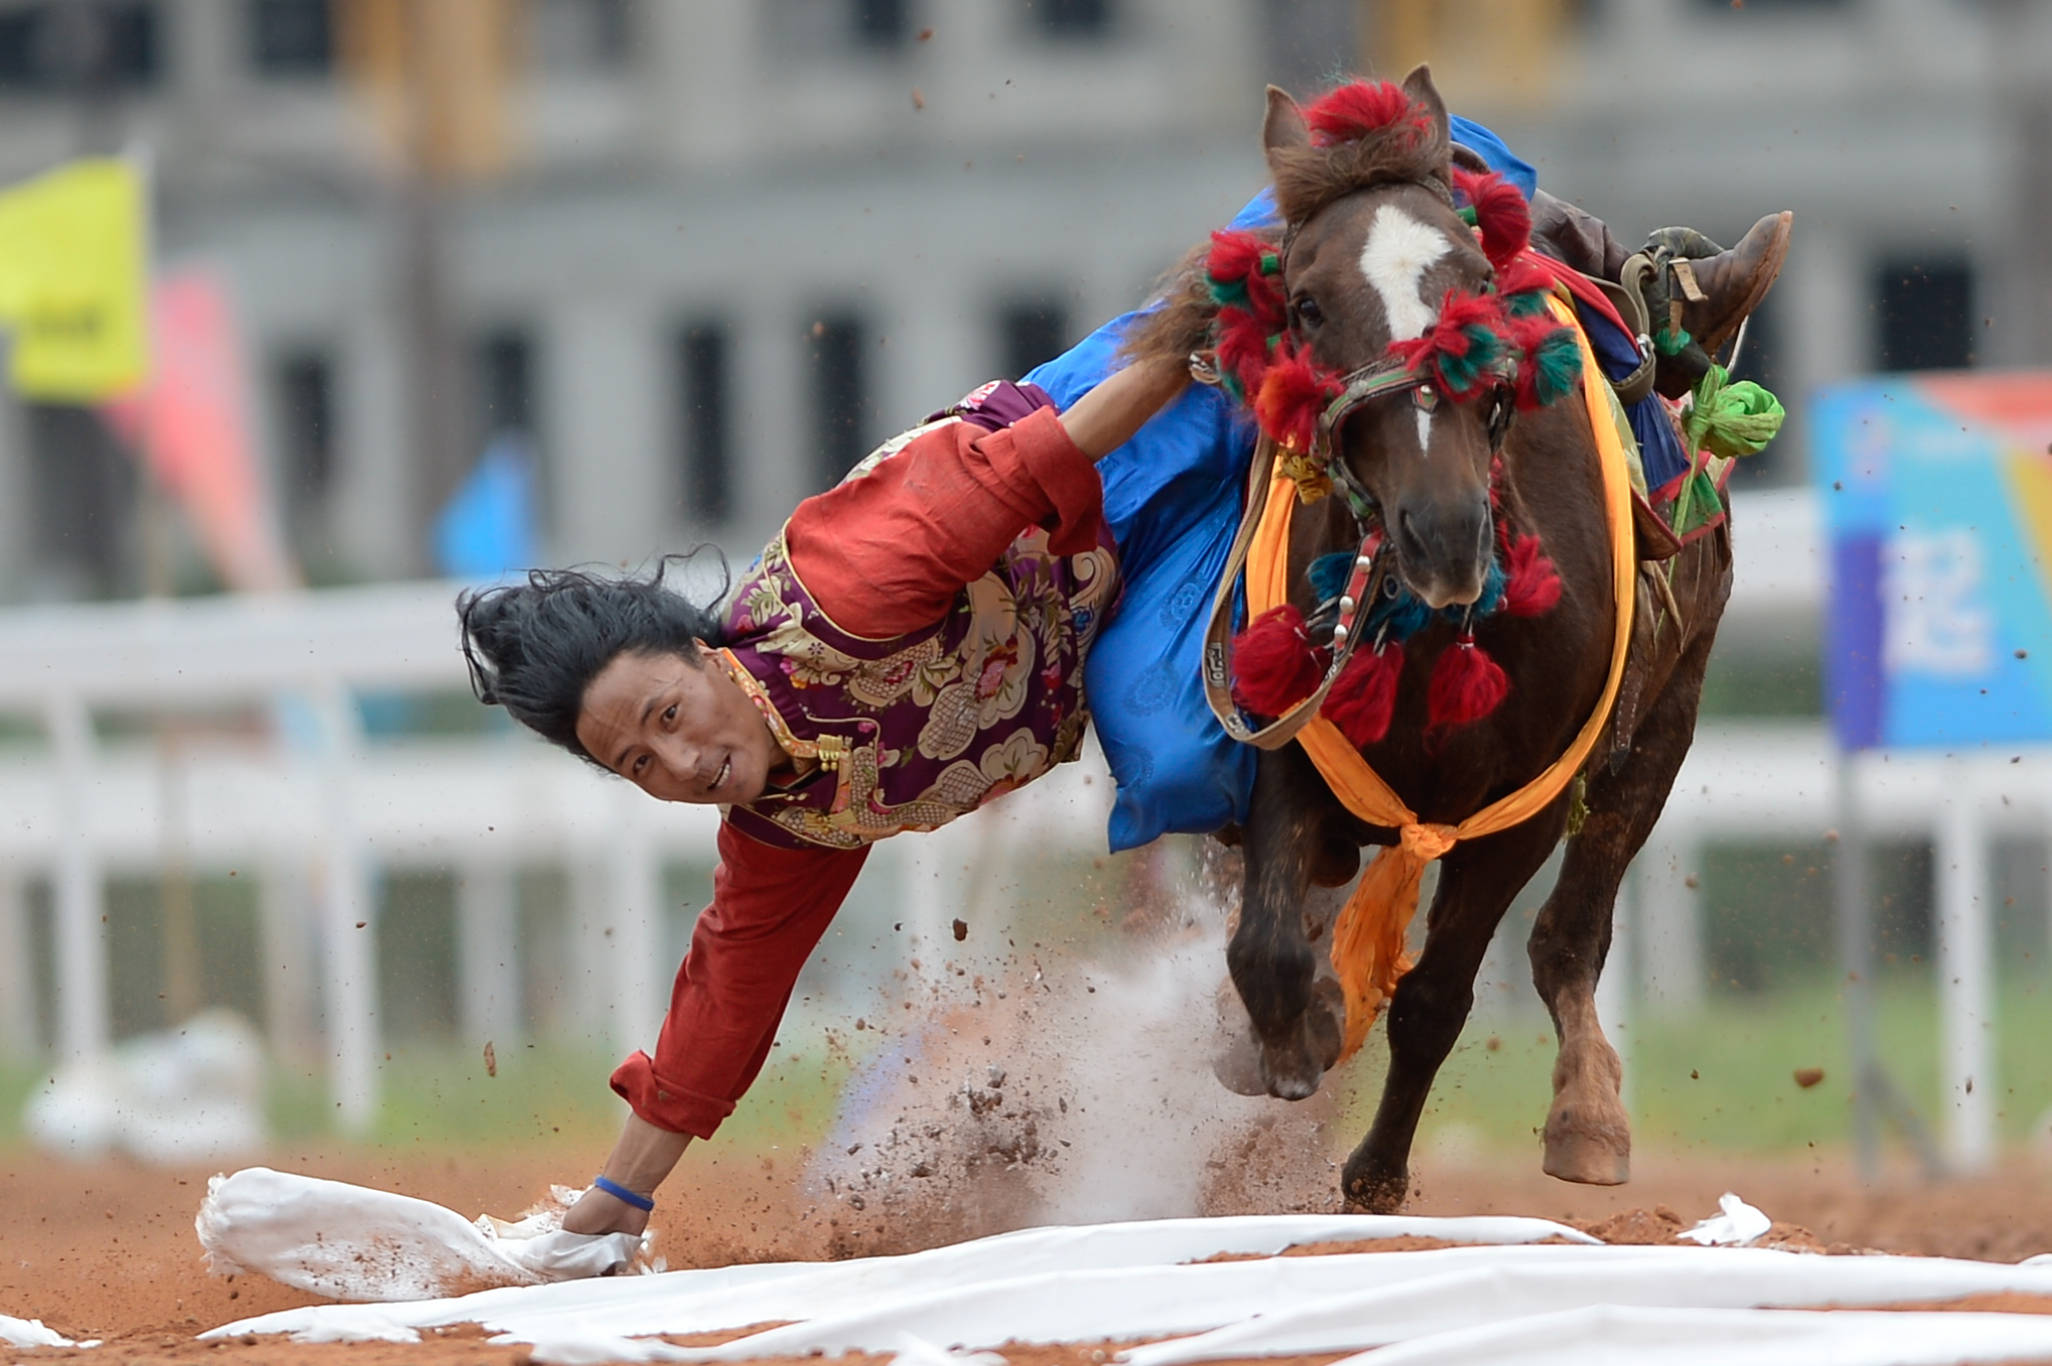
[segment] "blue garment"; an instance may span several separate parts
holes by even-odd
[[[1172,832],[1204,833],[1247,816],[1257,751],[1228,737],[1209,708],[1199,676],[1203,636],[1211,602],[1237,528],[1257,430],[1219,389],[1193,386],[1100,462],[1106,520],[1119,547],[1125,588],[1085,662],[1085,695],[1117,786],[1107,835],[1114,853]],[[1117,368],[1117,342],[1137,313],[1128,313],[1104,325],[1072,349],[1026,375],[1065,410]],[[1454,140],[1473,149],[1530,198],[1536,174],[1485,128],[1456,117]],[[1274,221],[1273,193],[1265,189],[1231,221],[1236,229]]]

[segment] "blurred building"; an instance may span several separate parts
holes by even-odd
[[[252,354],[252,409],[268,479],[298,557],[316,582],[432,573],[426,526],[491,437],[515,431],[537,452],[547,558],[625,562],[710,539],[745,559],[800,497],[833,481],[869,444],[992,375],[1015,375],[1122,308],[1259,184],[1258,126],[1264,80],[1306,89],[1349,67],[1393,76],[1429,57],[1454,107],[1493,123],[1555,189],[1600,211],[1629,240],[1670,221],[1731,235],[1770,208],[1798,209],[1798,253],[1754,340],[1754,362],[1789,394],[1864,369],[2045,361],[2043,216],[2052,199],[2040,143],[2052,124],[2037,76],[2052,55],[2052,6],[1988,0],[624,0],[0,0],[0,179],[17,179],[85,149],[146,148],[156,177],[160,260],[213,262],[232,279]],[[137,475],[89,414],[10,403],[0,418],[0,600],[133,592],[138,584]],[[1799,438],[1765,461],[1762,478],[1800,477]]]

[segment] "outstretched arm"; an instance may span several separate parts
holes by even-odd
[[[1075,554],[1095,546],[1100,531],[1102,486],[1093,462],[1121,444],[1188,382],[1181,362],[1133,367],[1109,376],[1063,414],[1045,408],[993,433],[966,422],[948,423],[923,434],[869,473],[807,500],[794,513],[784,532],[792,566],[821,609],[842,629],[856,635],[882,639],[933,625],[965,585],[990,571],[1014,539],[1034,525],[1048,528],[1050,548],[1057,554]]]
[[[774,848],[721,823],[713,902],[697,922],[653,1056],[637,1052],[617,1069],[611,1083],[633,1109],[603,1173],[610,1181],[646,1197],[667,1177],[694,1137],[709,1137],[760,1073],[801,968],[844,900],[867,856],[867,848],[848,850]],[[567,1213],[563,1227],[574,1233],[641,1232],[649,1218],[644,1212],[594,1187]]]

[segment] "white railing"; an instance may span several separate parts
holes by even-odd
[[[582,1021],[622,1046],[647,1042],[673,970],[662,945],[661,870],[666,861],[708,858],[715,813],[656,804],[523,736],[371,742],[360,733],[356,694],[465,689],[448,582],[295,594],[29,609],[0,613],[0,712],[35,717],[46,743],[0,752],[0,1044],[27,1040],[35,984],[27,980],[22,884],[46,878],[54,892],[56,1044],[63,1057],[93,1053],[108,1041],[104,887],[110,875],[153,873],[167,862],[258,879],[273,1036],[306,1026],[317,964],[324,1040],[342,1121],[361,1127],[374,1113],[379,1042],[371,885],[375,869],[435,866],[458,873],[458,1004],[466,1033],[507,1038],[518,1025],[510,983],[514,929],[511,866],[541,860],[574,868],[583,882],[573,953],[588,995]],[[1683,879],[1706,841],[1753,836],[1817,835],[1841,823],[1834,752],[1818,726],[1704,726],[1636,879],[1635,952],[1650,999],[1685,1008],[1704,979],[1694,913]],[[1868,755],[1854,783],[1871,829],[1931,835],[1953,891],[1940,911],[1947,956],[1968,996],[1947,1008],[1956,1074],[1986,1073],[1970,1022],[1986,1016],[1986,911],[1958,907],[1986,885],[1984,845],[1995,832],[2043,833],[2052,809],[2052,765],[2000,755],[1964,760]],[[1029,800],[1009,802],[927,839],[885,842],[874,861],[914,903],[909,917],[937,942],[962,895],[961,870],[996,847],[1101,851],[1110,784],[1088,763],[1048,779]],[[1816,632],[1823,577],[1812,500],[1804,493],[1741,496],[1736,515],[1741,560],[1727,630],[1734,635]],[[277,724],[248,739],[98,741],[95,712],[199,711],[268,707]]]

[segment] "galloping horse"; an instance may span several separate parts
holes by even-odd
[[[1305,1098],[1366,1026],[1318,971],[1315,944],[1330,928],[1304,912],[1309,888],[1351,882],[1368,844],[1421,861],[1444,854],[1421,955],[1410,969],[1388,965],[1388,1074],[1373,1125],[1342,1170],[1348,1206],[1391,1211],[1407,1198],[1409,1153],[1431,1082],[1464,1026],[1483,953],[1512,899],[1569,831],[1571,806],[1584,806],[1529,944],[1533,976],[1558,1031],[1553,1100],[1544,1128],[1544,1170],[1568,1181],[1612,1185],[1628,1179],[1630,1135],[1620,1098],[1621,1064],[1598,1022],[1593,993],[1611,941],[1613,901],[1626,867],[1650,833],[1692,738],[1702,679],[1732,578],[1729,532],[1720,526],[1658,569],[1618,555],[1617,486],[1601,470],[1592,407],[1553,361],[1568,342],[1525,255],[1521,202],[1503,205],[1500,185],[1455,166],[1445,107],[1422,66],[1398,86],[1355,84],[1305,109],[1271,87],[1263,138],[1282,226],[1256,264],[1220,270],[1237,246],[1222,233],[1128,345],[1137,357],[1213,353],[1288,457],[1336,494],[1295,509],[1286,540],[1289,606],[1248,627],[1235,649],[1251,653],[1257,626],[1309,643],[1294,693],[1311,695],[1412,816],[1401,824],[1373,824],[1342,803],[1301,742],[1263,749],[1244,833],[1245,886],[1227,965],[1252,1022],[1262,1087],[1279,1098]],[[1588,730],[1580,778],[1508,828],[1443,838],[1568,755]],[[1262,346],[1236,342],[1221,320],[1259,313],[1265,295],[1278,330]],[[1454,205],[1456,183],[1473,203],[1479,234]],[[1280,715],[1282,700],[1257,706],[1246,688],[1238,696],[1254,714]]]

